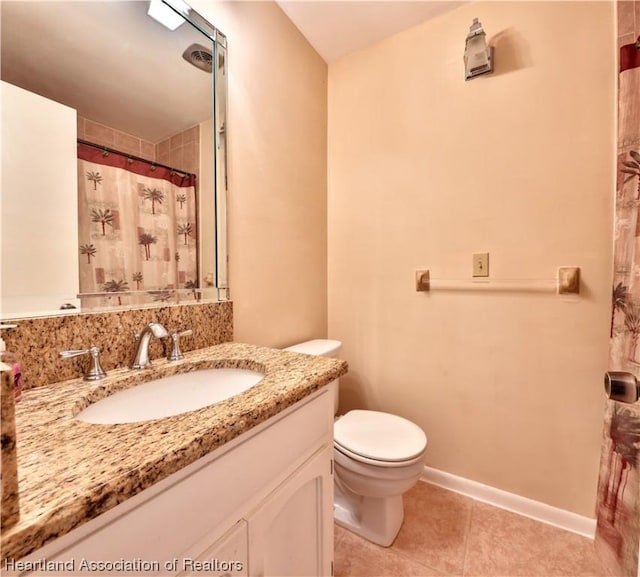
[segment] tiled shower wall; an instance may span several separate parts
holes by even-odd
[[[156,145],[138,137],[110,127],[93,121],[78,115],[78,119],[77,138],[111,148],[152,161],[157,161],[156,154]]]
[[[640,35],[640,0],[622,0],[617,3],[618,20],[617,33],[619,47],[627,44],[634,43]]]
[[[182,132],[162,141],[158,142],[156,146],[156,162],[166,165],[195,174],[199,179],[199,134],[200,126],[196,125]]]
[[[195,174],[199,177],[199,144],[200,126],[196,125],[157,143],[151,142],[138,137],[80,116],[78,116],[77,138],[84,140],[152,161]]]

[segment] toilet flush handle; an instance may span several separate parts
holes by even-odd
[[[627,372],[617,371],[605,372],[604,383],[605,391],[609,399],[616,401],[627,403],[633,403],[640,399],[640,387],[636,378],[633,374]]]

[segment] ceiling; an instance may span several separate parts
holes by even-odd
[[[325,61],[330,63],[347,54],[374,44],[387,37],[414,26],[458,7],[467,2],[450,0],[440,1],[425,0],[421,1],[389,0],[383,1],[295,0],[276,0],[280,7]]]

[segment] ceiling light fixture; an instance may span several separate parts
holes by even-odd
[[[190,6],[181,0],[150,0],[148,11],[148,15],[172,31],[176,29],[185,22],[185,18],[188,14],[190,10]]]

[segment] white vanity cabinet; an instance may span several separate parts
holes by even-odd
[[[26,557],[21,562],[45,559],[74,566],[63,574],[92,575],[186,575],[276,576],[331,575],[333,555],[333,389],[325,387],[197,461]],[[109,562],[122,564],[110,567]],[[14,570],[6,574],[21,574]]]
[[[207,572],[223,576],[236,575],[244,577],[249,577],[248,565],[249,555],[248,524],[243,518],[235,524],[225,535],[216,541],[203,552],[194,556],[183,557],[179,577],[190,577]]]
[[[330,471],[333,447],[329,446],[321,450],[265,500],[249,517],[250,566],[251,575],[276,577],[281,576],[331,575],[331,568],[333,548],[333,479]],[[322,512],[327,506],[328,500],[329,518],[321,522]],[[322,544],[329,539],[329,548]]]

